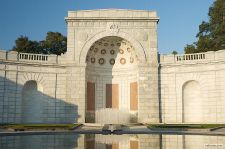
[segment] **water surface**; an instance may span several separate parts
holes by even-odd
[[[187,135],[142,135],[144,134],[136,135],[138,134],[132,135],[102,135],[98,134],[94,135],[84,135],[65,134],[55,135],[38,135],[16,136],[0,136],[0,149],[225,149],[225,136],[209,136]]]

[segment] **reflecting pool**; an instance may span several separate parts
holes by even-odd
[[[208,136],[186,135],[145,135],[141,134],[129,135],[102,135],[98,134],[94,135],[90,134],[86,135],[62,134],[58,135],[38,135],[16,136],[0,136],[0,149],[225,149],[225,136]]]

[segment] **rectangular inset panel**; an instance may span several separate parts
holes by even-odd
[[[134,83],[130,83],[130,110],[134,111],[138,110],[138,93],[137,82],[132,82]]]
[[[94,111],[95,109],[95,83],[87,82],[87,111]]]
[[[106,84],[106,108],[117,108],[118,110],[119,104],[119,95],[118,84]]]
[[[138,149],[138,141],[133,140],[131,141],[130,142],[130,149]]]
[[[108,144],[106,145],[106,149],[119,149],[119,144],[118,143],[114,143],[112,144]]]
[[[112,84],[106,84],[106,108],[112,108]]]
[[[113,143],[112,145],[112,149],[119,149],[119,144],[117,143]]]

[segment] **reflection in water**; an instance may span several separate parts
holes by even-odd
[[[60,135],[43,135],[21,136],[0,136],[0,149],[56,149],[54,148],[61,149],[225,149],[225,137],[221,136],[195,136],[188,135],[184,136],[180,135],[102,135],[98,134],[94,135],[93,134],[85,135],[62,134]]]

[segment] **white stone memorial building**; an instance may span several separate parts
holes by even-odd
[[[108,123],[138,122],[149,123],[225,123],[225,51],[222,50],[203,53],[178,55],[164,55],[158,53],[157,44],[157,26],[159,19],[155,11],[111,9],[103,9],[101,10],[92,10],[70,11],[65,19],[67,23],[67,52],[62,56],[37,54],[19,53],[12,51],[0,50],[0,123],[81,123],[85,122]]]

